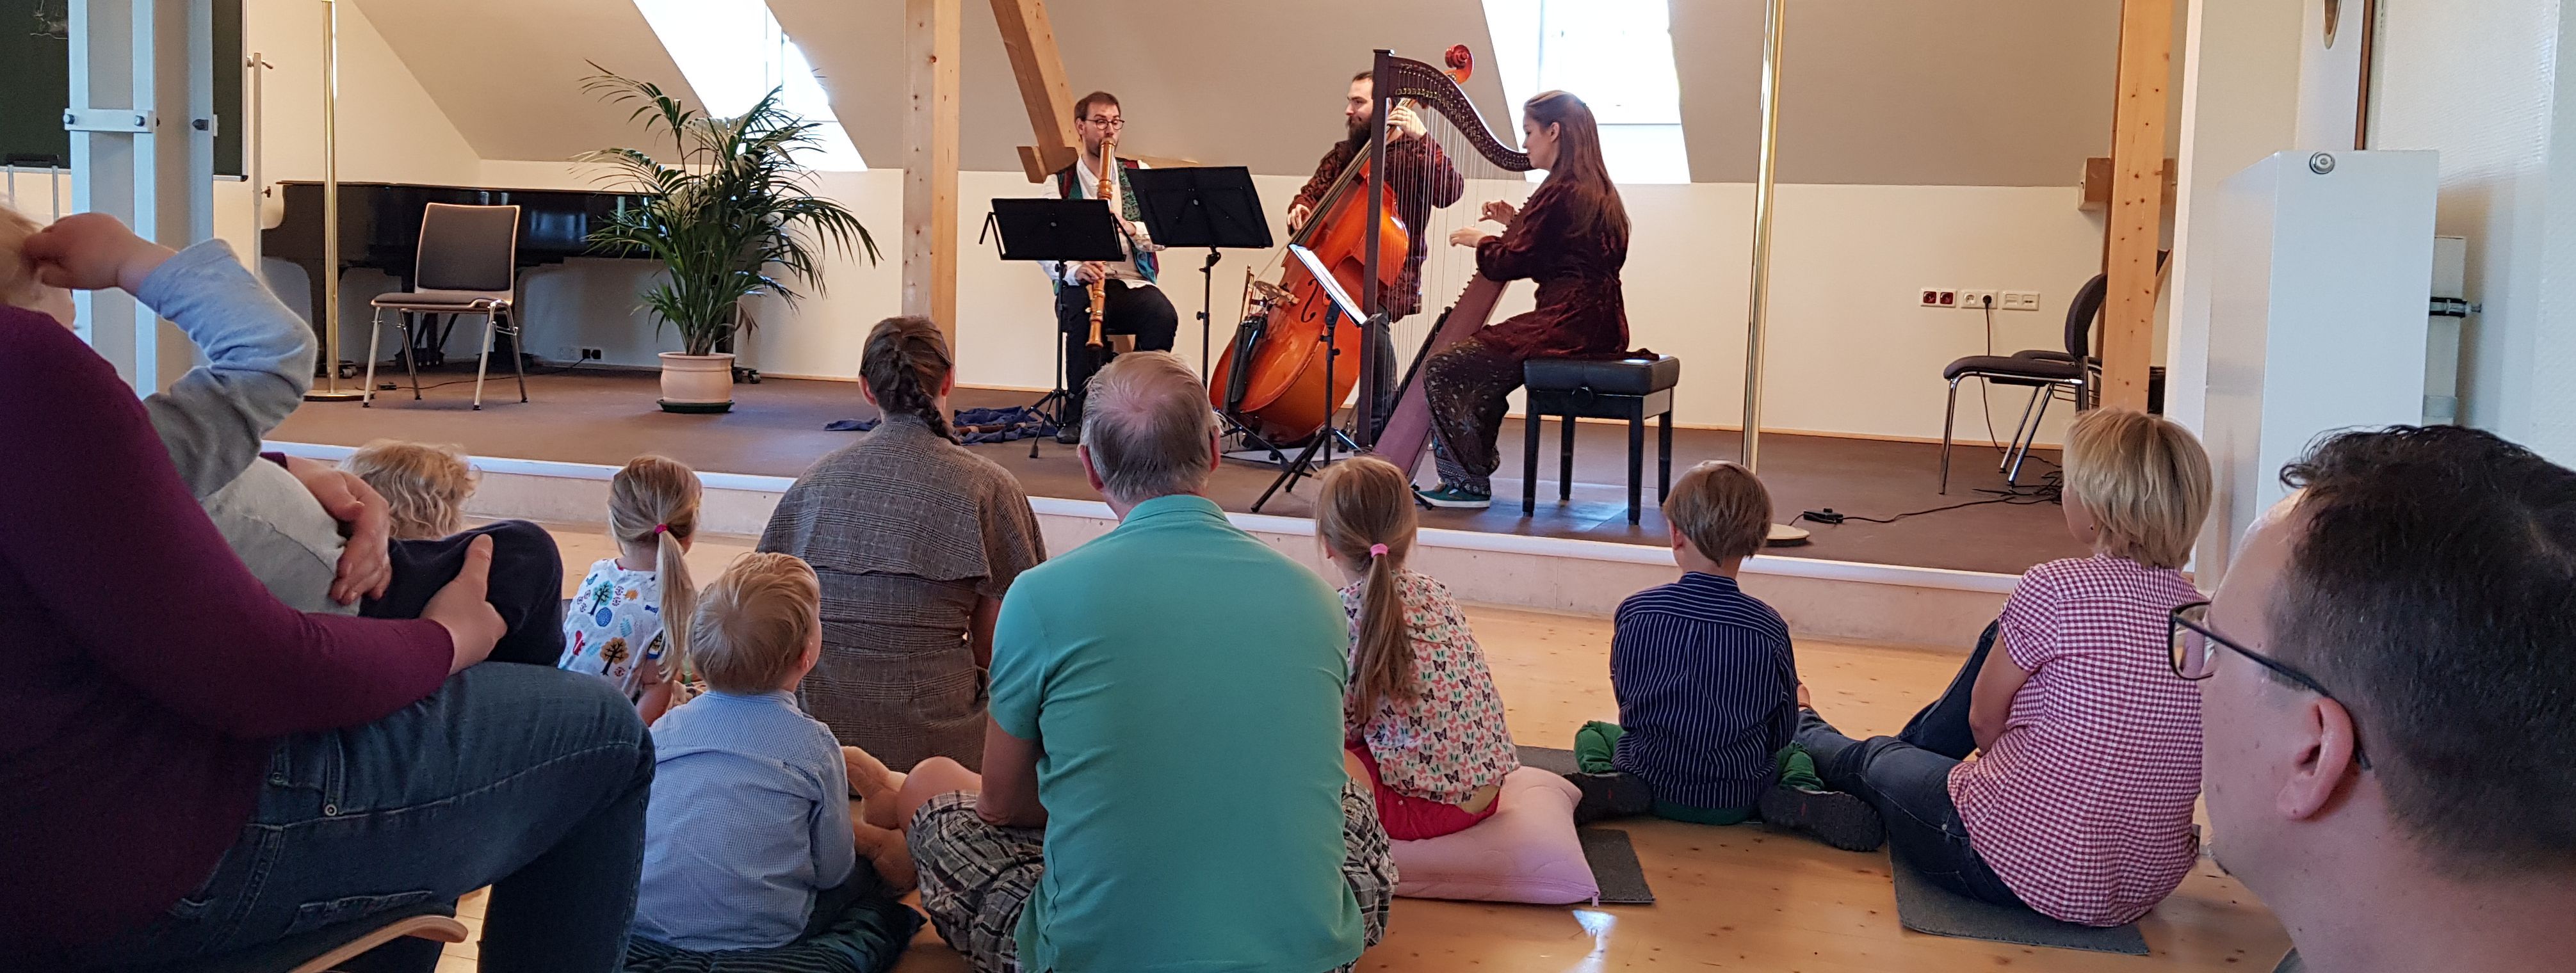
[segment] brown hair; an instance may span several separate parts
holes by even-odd
[[[659,613],[664,629],[666,672],[676,675],[684,671],[690,643],[690,622],[696,593],[679,541],[693,536],[703,488],[693,470],[678,461],[656,455],[644,455],[631,461],[612,478],[609,511],[610,533],[623,545],[653,545],[656,551],[655,570],[661,601]]]
[[[341,470],[358,476],[386,498],[390,506],[391,536],[396,539],[437,539],[457,533],[463,526],[462,505],[476,489],[465,454],[457,445],[435,445],[380,438],[364,445],[340,462]]]
[[[1349,691],[1351,720],[1362,724],[1375,717],[1383,699],[1413,702],[1420,697],[1414,676],[1414,656],[1398,588],[1398,575],[1417,532],[1417,515],[1410,481],[1397,466],[1375,457],[1359,456],[1333,464],[1322,476],[1314,514],[1318,539],[1341,564],[1366,567]],[[1385,554],[1372,556],[1372,545],[1384,545]]]
[[[1118,502],[1135,503],[1161,496],[1198,492],[1204,486],[1213,461],[1214,414],[1196,376],[1184,362],[1168,352],[1152,351],[1121,354],[1091,379],[1083,429],[1083,450],[1104,483],[1103,492]]]
[[[759,552],[742,555],[699,598],[689,625],[698,635],[697,670],[712,689],[741,696],[778,690],[802,662],[803,653],[819,626],[819,581],[814,571],[802,559],[782,553]]]
[[[2064,450],[2066,501],[2080,504],[2098,523],[2105,552],[2153,567],[2178,568],[2187,562],[2211,503],[2211,467],[2201,444],[2186,429],[2166,419],[2133,410],[2104,408],[2083,413],[2071,427]]]
[[[1088,119],[1091,107],[1095,104],[1106,104],[1113,107],[1123,107],[1115,96],[1104,91],[1095,91],[1085,95],[1076,102],[1074,108],[1074,117],[1078,120]]]
[[[44,289],[37,279],[34,265],[23,254],[24,241],[42,230],[42,224],[15,209],[4,200],[0,200],[0,305],[27,307],[36,304]]]
[[[868,391],[889,420],[899,413],[914,416],[936,433],[953,440],[955,436],[937,397],[952,371],[954,361],[944,336],[929,318],[902,315],[881,320],[870,333],[864,346],[860,372]]]
[[[1580,205],[1576,226],[1586,232],[1610,232],[1624,239],[1631,228],[1619,193],[1608,173],[1594,115],[1582,100],[1566,91],[1554,90],[1533,96],[1524,105],[1525,117],[1541,125],[1558,125],[1558,156],[1543,185],[1561,185]]]
[[[1773,506],[1766,488],[1750,470],[1735,462],[1714,460],[1700,463],[1684,473],[1673,485],[1661,508],[1665,517],[1702,556],[1714,561],[1753,556],[1767,543]]]
[[[1366,80],[1373,82],[1374,74],[1374,69],[1367,69],[1358,72],[1352,76],[1351,81],[1356,82]]]

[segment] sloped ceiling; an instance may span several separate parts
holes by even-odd
[[[2119,0],[1832,0],[1791,5],[1784,65],[1780,179],[1805,183],[2072,185],[2084,157],[2108,150]],[[1047,4],[1074,94],[1105,89],[1122,98],[1128,151],[1303,176],[1341,131],[1339,104],[1346,80],[1378,46],[1426,60],[1460,42],[1487,58],[1468,88],[1494,125],[1509,124],[1479,0],[1053,0]],[[686,84],[630,0],[357,0],[479,153],[490,159],[556,159],[634,138],[622,115],[578,91],[589,60],[687,92]],[[1673,0],[1672,29],[1694,180],[1749,181],[1756,161],[1762,0]],[[905,92],[902,0],[769,0],[772,10],[815,66],[854,142],[873,166],[899,165]],[[1032,141],[987,0],[962,0],[961,165],[968,170],[1018,171],[1015,147]]]

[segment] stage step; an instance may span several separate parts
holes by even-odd
[[[1746,562],[1740,580],[1746,590],[1772,605],[1799,635],[1826,639],[1968,649],[2018,581],[2013,575],[1762,555]],[[1412,567],[1442,580],[1462,601],[1607,617],[1636,590],[1671,580],[1677,572],[1667,549],[1609,542],[1425,528],[1418,537]],[[612,466],[554,461],[475,457],[478,487],[467,509],[473,516],[591,524],[603,518]],[[701,529],[757,537],[791,479],[781,477],[705,472]],[[1104,503],[1093,500],[1036,497],[1031,500],[1050,551],[1066,551],[1113,528],[1117,521]],[[1321,571],[1330,571],[1319,555],[1309,519],[1232,512],[1231,521],[1282,552]],[[354,450],[345,446],[273,442],[266,449],[335,462]]]

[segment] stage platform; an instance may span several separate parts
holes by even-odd
[[[380,394],[371,409],[352,403],[308,403],[271,434],[274,441],[351,447],[379,437],[459,444],[474,456],[616,466],[643,452],[667,454],[703,472],[794,478],[818,457],[863,435],[823,429],[830,420],[876,416],[851,382],[780,379],[736,386],[735,411],[722,415],[676,415],[656,410],[656,376],[646,372],[581,370],[529,378],[530,403],[520,404],[506,374],[491,377],[482,411],[471,411],[469,369],[463,383],[432,389],[417,403],[408,390]],[[1981,443],[1957,447],[1950,495],[1937,494],[1938,445],[1772,433],[1763,438],[1762,478],[1772,492],[1779,521],[1814,508],[1879,517],[1989,497],[1978,490],[2003,487],[1995,450]],[[2083,554],[2066,531],[2056,503],[1982,505],[1910,517],[1893,524],[1802,524],[1813,532],[1809,544],[1771,548],[1777,556],[2013,575],[2044,560]],[[1543,431],[1537,515],[1519,513],[1521,421],[1513,419],[1500,434],[1507,462],[1496,478],[1497,503],[1482,512],[1426,510],[1424,525],[1455,530],[1663,546],[1668,535],[1653,499],[1653,438],[1649,435],[1643,521],[1633,528],[1625,522],[1625,434],[1620,424],[1586,424],[1578,433],[1575,498],[1568,504],[1555,500],[1556,429]],[[1070,448],[1046,440],[1033,460],[1027,441],[970,447],[1016,474],[1030,496],[1095,501]],[[1229,461],[1212,480],[1210,496],[1230,511],[1244,512],[1277,475],[1274,467]],[[1676,472],[1704,459],[1735,457],[1739,437],[1732,431],[1675,429],[1673,459]],[[1025,392],[960,388],[951,403],[959,408],[1024,404],[1037,397]],[[1310,482],[1274,498],[1261,512],[1286,517],[1310,516]],[[2054,452],[2040,451],[2025,468],[2024,483],[2053,468]],[[441,369],[424,382],[454,382],[457,372]]]

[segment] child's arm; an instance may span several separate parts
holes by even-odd
[[[92,271],[111,267],[114,283],[186,333],[208,360],[144,402],[147,415],[193,496],[202,499],[235,478],[256,458],[262,437],[297,407],[310,384],[315,352],[314,331],[283,305],[239,263],[225,242],[209,240],[176,253],[136,236],[122,224],[105,214],[73,214],[28,240],[29,257],[63,271]]]

